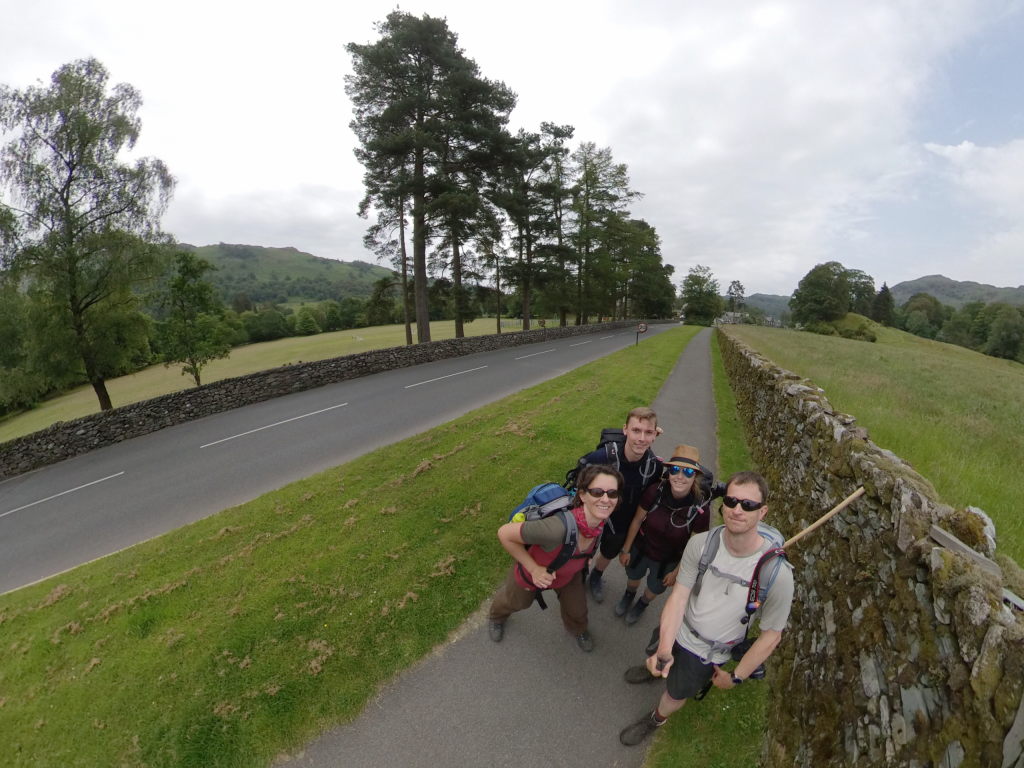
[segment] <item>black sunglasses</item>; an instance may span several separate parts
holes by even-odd
[[[586,490],[593,498],[600,498],[607,494],[609,498],[613,500],[618,498],[620,493],[619,490],[609,490],[593,487]]]
[[[673,465],[668,466],[668,471],[670,475],[676,475],[682,473],[685,477],[690,478],[694,476],[697,470],[692,467],[685,467]]]
[[[729,508],[735,508],[739,504],[743,510],[749,512],[757,510],[761,508],[765,505],[765,501],[756,501],[745,499],[738,499],[728,495],[723,497],[723,504]]]

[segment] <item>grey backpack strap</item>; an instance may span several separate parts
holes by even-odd
[[[606,455],[610,464],[613,464],[616,470],[620,470],[618,442],[612,441],[606,444]]]
[[[717,553],[720,543],[723,528],[720,524],[710,531],[699,561],[695,582],[690,592],[689,601],[695,599],[701,588],[703,577],[709,565]]]
[[[567,509],[563,509],[555,513],[559,516],[566,528],[565,535],[562,546],[558,554],[555,558],[547,567],[548,573],[553,573],[563,566],[572,558],[576,551],[578,544],[579,532],[575,517]]]

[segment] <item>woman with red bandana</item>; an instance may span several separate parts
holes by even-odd
[[[605,522],[615,509],[623,482],[621,474],[613,467],[595,464],[584,467],[578,475],[576,504],[567,515],[555,514],[539,520],[506,523],[498,531],[499,541],[517,562],[493,599],[489,614],[489,635],[496,642],[503,640],[505,623],[511,614],[530,606],[541,590],[552,589],[558,594],[563,624],[583,651],[590,652],[595,645],[588,629],[587,601],[583,581],[583,570],[588,558],[593,554]],[[564,565],[551,572],[548,568],[559,554],[566,539],[567,525],[576,525],[578,533],[576,550]]]

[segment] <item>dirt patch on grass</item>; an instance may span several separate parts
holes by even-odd
[[[43,601],[36,607],[36,610],[41,610],[57,603],[71,593],[72,589],[66,584],[60,584],[53,588]]]

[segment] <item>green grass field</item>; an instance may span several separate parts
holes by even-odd
[[[253,766],[300,747],[322,729],[356,717],[379,686],[443,641],[491,592],[509,563],[493,535],[498,520],[523,494],[523,477],[494,472],[499,463],[529,468],[536,481],[559,477],[580,446],[593,442],[594,425],[615,424],[627,408],[652,401],[680,351],[698,329],[673,330],[408,440],[44,583],[0,597],[0,729],[6,764],[22,766]],[[1019,366],[883,329],[876,344],[739,326],[731,330],[768,357],[822,385],[835,406],[856,415],[875,441],[913,462],[949,501],[958,492],[996,517],[1002,550],[1009,549],[1013,525],[997,517],[999,493],[1021,499],[1020,479],[1006,470],[1021,453],[1020,407],[1024,377]],[[732,693],[711,692],[703,703],[687,705],[658,733],[646,760],[650,767],[745,768],[758,762],[768,686],[752,684]],[[752,466],[717,348],[712,345],[719,445],[719,474]],[[962,463],[949,477],[978,483],[947,491],[914,453],[919,448],[933,461],[947,454]]]
[[[1019,469],[1024,445],[1024,365],[990,357],[957,346],[939,343],[888,328],[878,328],[876,344],[787,330],[731,325],[728,332],[782,367],[807,378],[824,389],[833,407],[856,417],[875,443],[900,455],[934,485],[944,502],[959,507],[974,505],[984,509],[996,522],[998,551],[1024,564],[1024,520],[1016,508],[1024,497],[1024,476]]]
[[[289,364],[312,361],[405,344],[404,325],[389,325],[347,330],[302,337],[294,337],[234,348],[228,358],[214,361],[202,370],[201,379],[204,384]],[[98,402],[91,386],[86,385],[46,401],[31,410],[10,416],[0,422],[0,443],[42,429],[57,422],[75,419],[99,411]],[[181,375],[179,366],[154,365],[134,374],[108,380],[107,388],[115,407],[186,389],[193,385],[191,377]],[[466,336],[476,336],[497,333],[496,319],[485,318],[464,324]],[[454,321],[436,321],[431,323],[431,338],[436,341],[454,337]],[[507,320],[502,332],[514,332],[520,329],[517,321]]]
[[[492,591],[509,563],[493,533],[507,510],[522,498],[525,483],[561,477],[581,446],[593,443],[595,425],[616,424],[630,407],[651,402],[695,328],[677,328],[439,427],[158,538],[0,598],[3,655],[0,664],[0,728],[5,766],[255,766],[302,746],[324,729],[357,716],[378,686],[443,642]],[[499,471],[502,466],[530,468],[530,475]]]

